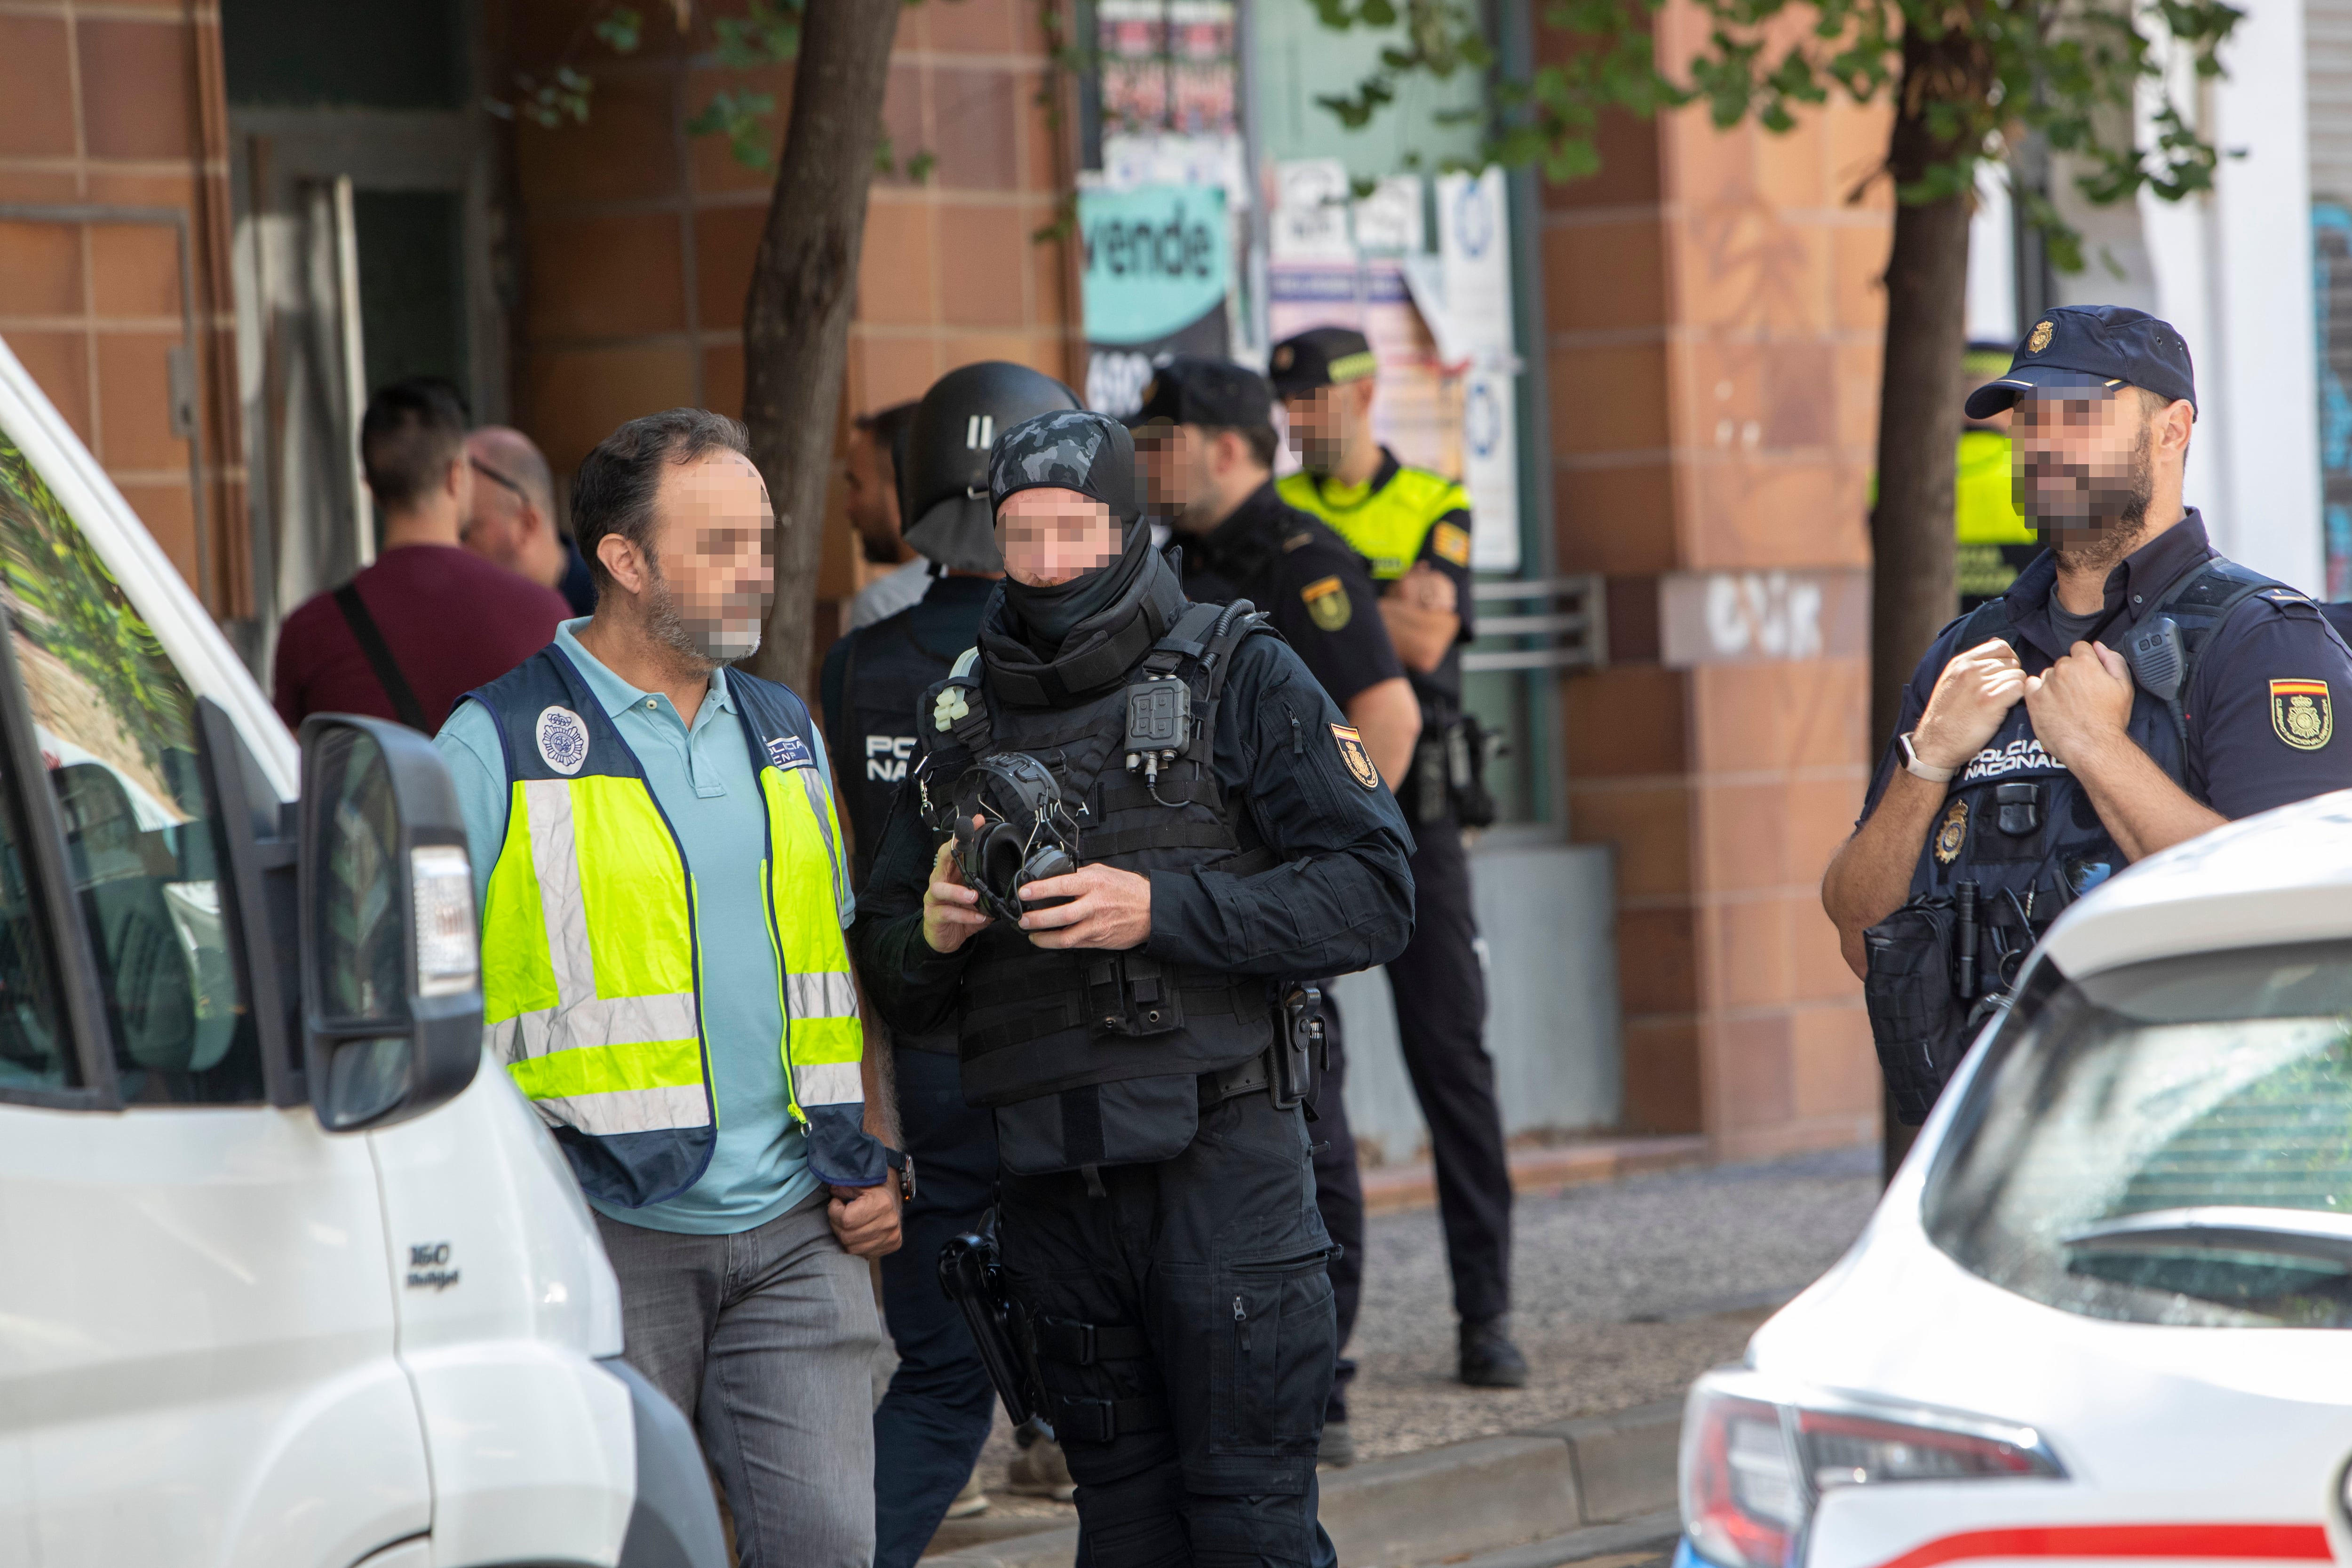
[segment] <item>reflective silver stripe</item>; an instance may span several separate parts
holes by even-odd
[[[697,1128],[710,1125],[709,1100],[702,1086],[697,1084],[533,1100],[533,1107],[551,1126],[570,1126],[594,1136]]]
[[[858,1015],[856,988],[851,976],[845,973],[793,973],[786,978],[787,999],[794,1019],[836,1018],[856,1018]]]
[[[835,901],[836,911],[849,903],[845,865],[830,825],[828,792],[815,767],[795,769],[801,774],[813,817],[827,849],[832,874]]]
[[[571,1005],[525,1014],[488,1026],[487,1034],[499,1060],[509,1065],[550,1054],[551,1050],[696,1039],[698,1036],[696,997],[690,993],[656,996],[614,999],[593,998]]]
[[[595,977],[576,850],[569,780],[530,780],[523,784],[533,866],[538,883],[552,970],[559,998],[559,1009],[596,998]]]
[[[794,1067],[794,1096],[803,1107],[841,1104],[862,1104],[864,1098],[859,1066],[855,1063],[827,1063]]]

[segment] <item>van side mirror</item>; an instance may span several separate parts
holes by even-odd
[[[352,715],[320,714],[306,719],[299,732],[302,779],[299,810],[299,923],[306,1079],[320,1125],[331,1132],[384,1126],[433,1110],[468,1087],[480,1062],[483,1003],[472,875],[456,794],[446,766],[427,739],[400,725]]]

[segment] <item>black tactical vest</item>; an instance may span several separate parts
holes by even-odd
[[[1230,974],[1128,952],[1039,950],[1016,928],[997,924],[977,935],[960,1000],[959,1047],[965,1100],[996,1109],[1001,1151],[1007,1168],[1029,1173],[1170,1158],[1190,1142],[1197,1123],[1200,1076],[1247,1062],[1276,1039],[1275,989],[1265,976]],[[1258,836],[1244,802],[1224,796],[1213,764],[1217,707],[1233,659],[1246,637],[1271,628],[1246,605],[1187,605],[1158,568],[1177,618],[1115,680],[1055,702],[1034,678],[1000,667],[982,647],[963,656],[950,677],[927,692],[918,712],[926,755],[919,782],[933,803],[950,798],[955,778],[973,760],[1004,752],[1026,752],[1053,772],[1077,829],[1077,859],[1140,873],[1210,868],[1247,877],[1278,863]],[[1126,767],[1127,689],[1149,678],[1180,679],[1191,689],[1191,742],[1150,781]],[[959,687],[968,713],[941,730],[942,695]]]
[[[1953,781],[1911,880],[1911,897],[1951,897],[1960,882],[1974,882],[1977,911],[2002,953],[2018,958],[2066,905],[2125,866],[2124,857],[2100,821],[2088,794],[2068,770],[2048,755],[2034,734],[2027,704],[2021,700],[2011,708],[2000,729]],[[2183,575],[2138,624],[2144,629],[2168,615],[2179,626],[2185,653],[2177,690],[2185,700],[2199,656],[2228,615],[2247,598],[2261,593],[2284,602],[2305,602],[2301,595],[2234,563],[2217,558]],[[2138,667],[2127,733],[2168,776],[2201,804],[2207,783],[2188,763],[2185,714],[2151,693]],[[1953,647],[1963,650],[1997,637],[2011,642],[2032,674],[2051,663],[2012,629],[2006,598],[1991,600],[1972,613]],[[1987,952],[1986,988],[2000,984]]]

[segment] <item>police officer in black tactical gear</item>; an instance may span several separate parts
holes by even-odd
[[[2332,701],[2352,683],[2352,654],[2305,595],[2218,555],[2197,509],[2183,506],[2183,476],[2197,406],[2189,354],[2177,329],[2136,309],[2072,305],[2051,310],[2019,344],[2010,372],[1969,397],[1971,419],[2009,409],[2017,502],[2047,546],[2001,596],[1948,625],[1917,666],[1855,832],[1829,865],[1822,893],[1851,967],[1864,977],[1873,1031],[1899,1118],[1915,1126],[1926,1114],[1981,1019],[2014,978],[2026,951],[2067,905],[2130,863],[2237,818],[2352,784],[2352,742],[2336,743]]]
[[[1001,1165],[998,1238],[1025,1385],[1059,1436],[1077,1487],[1082,1561],[1101,1568],[1133,1563],[1335,1561],[1316,1517],[1315,1454],[1335,1352],[1328,1233],[1316,1210],[1304,1104],[1314,1030],[1297,977],[1354,971],[1392,957],[1411,933],[1407,830],[1368,754],[1294,652],[1240,606],[1192,605],[1141,525],[1129,434],[1107,416],[1050,414],[998,437],[990,479],[1008,576],[986,609],[977,646],[927,698],[916,789],[899,796],[853,929],[853,950],[877,1010],[898,1030],[957,1029],[965,1098],[993,1111]]]
[[[1277,343],[1268,363],[1304,468],[1279,482],[1281,498],[1325,521],[1363,560],[1381,593],[1377,605],[1412,682],[1424,725],[1398,796],[1415,835],[1416,933],[1406,952],[1389,966],[1402,1053],[1427,1126],[1459,1326],[1457,1375],[1471,1386],[1521,1386],[1528,1365],[1508,1334],[1512,1192],[1493,1062],[1486,1047],[1486,984],[1463,830],[1491,825],[1496,810],[1483,782],[1486,734],[1463,706],[1461,651],[1475,635],[1470,564],[1471,519],[1465,492],[1441,475],[1405,466],[1379,441],[1371,422],[1378,366],[1365,337],[1352,329],[1326,326]]]
[[[1419,707],[1376,607],[1375,591],[1361,559],[1326,525],[1279,499],[1270,468],[1276,447],[1270,388],[1257,373],[1226,361],[1177,359],[1157,371],[1130,425],[1146,475],[1149,510],[1170,523],[1181,551],[1184,592],[1195,602],[1223,604],[1244,598],[1264,608],[1325,690],[1339,706],[1383,778],[1393,788],[1409,763],[1422,727]],[[1330,1265],[1340,1351],[1349,1343],[1360,1300],[1364,1226],[1356,1149],[1344,1108],[1345,1061],[1335,1007],[1326,1006],[1325,1060],[1309,1101],[1315,1114],[1317,1203],[1338,1251]],[[1344,1467],[1354,1459],[1346,1398],[1355,1364],[1342,1354],[1327,1405],[1319,1463]]]
[[[821,679],[827,739],[853,841],[853,874],[863,886],[895,798],[916,759],[918,700],[976,640],[982,610],[1003,573],[987,493],[988,454],[996,433],[1047,410],[1077,408],[1079,401],[1065,384],[1021,364],[986,361],[952,371],[930,388],[908,420],[898,472],[907,542],[933,563],[935,574],[922,599],[907,610],[844,637],[829,650]],[[977,1227],[994,1197],[997,1157],[990,1114],[967,1106],[958,1083],[952,1027],[893,1033],[893,1060],[904,1143],[919,1176],[900,1215],[905,1245],[882,1261],[884,1313],[900,1360],[876,1415],[877,1568],[912,1568],[971,1473],[992,1424],[994,1395],[963,1321],[940,1289],[936,1260],[950,1237]]]

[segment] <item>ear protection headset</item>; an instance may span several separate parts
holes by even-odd
[[[999,921],[1016,921],[1025,909],[1052,907],[1069,900],[1051,899],[1024,903],[1019,890],[1029,882],[1066,874],[1077,868],[1076,824],[1063,805],[1058,783],[1041,762],[1024,752],[994,753],[972,765],[958,784],[953,830],[961,875],[976,892],[982,910]]]

